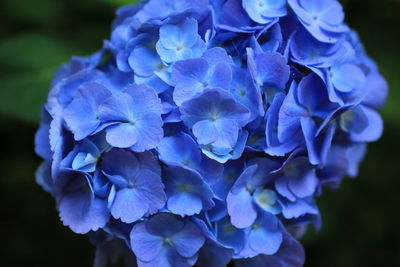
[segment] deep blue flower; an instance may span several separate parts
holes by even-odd
[[[205,242],[205,238],[195,224],[188,220],[183,221],[170,214],[161,213],[154,216],[149,219],[139,223],[134,226],[130,235],[131,241],[131,246],[138,259],[138,263],[139,267],[144,266],[191,266],[199,250]]]
[[[344,15],[341,4],[336,0],[288,0],[289,4],[294,11],[305,28],[318,40],[322,42],[332,43],[337,41],[340,37],[341,34],[349,30],[347,26],[343,23]]]
[[[113,150],[103,155],[102,171],[113,185],[113,191],[109,200],[111,203],[110,210],[113,217],[127,223],[132,223],[142,218],[142,216],[155,213],[165,205],[166,197],[164,190],[164,186],[161,180],[159,167],[155,158],[151,156],[151,152],[146,152],[136,157],[132,152],[120,150]]]
[[[110,125],[106,129],[107,134],[106,138],[109,144],[116,147],[126,148],[131,147],[131,149],[137,152],[142,152],[149,149],[155,148],[163,136],[161,113],[161,105],[160,100],[152,88],[145,86],[131,86],[123,92],[114,95],[102,104],[99,109],[99,118]]]
[[[214,203],[212,199],[214,195],[210,187],[198,173],[181,167],[172,167],[167,169],[165,175],[165,179],[166,193],[168,198],[167,207],[172,213],[183,216],[189,216],[200,213],[203,210],[207,210],[213,207]]]
[[[177,25],[169,24],[163,25],[160,29],[160,38],[156,45],[157,51],[163,61],[167,63],[172,63],[177,61],[186,59],[199,57],[202,55],[206,48],[205,42],[203,41],[198,33],[198,22],[194,19],[185,19],[183,22]]]
[[[198,143],[204,145],[211,145],[223,148],[233,148],[237,142],[239,135],[239,130],[248,123],[250,114],[247,108],[236,102],[230,94],[220,89],[209,89],[189,101],[184,102],[180,109],[182,114],[182,118],[186,125],[192,129],[193,133],[196,138]]]

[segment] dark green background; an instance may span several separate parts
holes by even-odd
[[[71,55],[84,55],[95,51],[109,35],[109,29],[115,8],[133,1],[125,0],[2,0],[0,6],[0,109],[1,140],[0,155],[0,232],[1,266],[91,266],[94,250],[85,236],[75,235],[59,221],[52,198],[35,184],[33,174],[40,161],[33,153],[33,136],[38,123],[40,105],[44,103],[51,77],[59,64],[67,61]],[[391,87],[388,103],[382,112],[385,120],[385,132],[381,141],[370,145],[368,155],[362,166],[359,178],[354,180],[346,179],[339,191],[326,192],[318,200],[322,213],[324,225],[320,233],[315,233],[311,230],[303,240],[307,253],[306,266],[328,267],[387,266],[400,266],[400,207],[399,143],[400,121],[398,117],[400,113],[400,77],[399,73],[400,55],[400,0],[348,0],[343,2],[350,26],[358,30],[370,54],[379,64]]]

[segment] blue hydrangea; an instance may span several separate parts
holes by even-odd
[[[42,110],[40,126],[35,136],[35,152],[44,160],[35,173],[37,182],[55,198],[61,221],[75,233],[87,234],[97,249],[94,266],[104,266],[121,255],[129,266],[150,267],[195,266],[206,267],[223,267],[233,261],[235,266],[304,266],[305,251],[296,239],[311,225],[318,230],[321,226],[321,215],[315,200],[324,190],[338,188],[344,176],[356,177],[368,143],[378,140],[383,132],[383,122],[379,112],[386,100],[388,87],[377,66],[366,54],[358,36],[344,23],[344,13],[338,0],[149,0],[137,5],[126,6],[118,10],[110,38],[97,53],[87,57],[74,57],[56,72],[46,104]]]

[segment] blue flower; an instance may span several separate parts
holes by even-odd
[[[230,64],[233,64],[232,60],[222,48],[213,48],[205,52],[202,58],[194,59],[190,59],[178,62],[173,66],[172,75],[172,80],[175,85],[173,96],[175,102],[179,107],[184,102],[191,99],[200,93],[207,89],[214,88],[219,88],[229,90],[232,79],[232,70]]]
[[[167,18],[181,15],[182,13],[189,16],[192,14],[195,16],[199,16],[203,13],[207,11],[208,5],[208,0],[200,0],[196,1],[188,0],[176,0],[172,1],[168,0],[150,0],[133,16],[133,20],[135,24],[137,23],[142,24],[146,23],[150,23],[153,21],[161,21]]]
[[[216,223],[216,237],[219,242],[225,246],[233,249],[236,254],[240,252],[242,250],[246,240],[246,235],[244,230],[243,229],[239,229],[232,225],[230,221],[229,216],[227,216],[217,222]]]
[[[341,34],[349,30],[347,26],[343,23],[344,15],[341,4],[336,0],[288,0],[289,4],[298,17],[299,20],[306,29],[318,40],[322,42],[331,43],[336,42],[340,38]]]
[[[298,157],[296,158],[289,158],[281,168],[278,172],[279,175],[276,179],[275,183],[275,187],[278,193],[293,202],[298,198],[304,198],[312,196],[315,192],[319,184],[319,181],[316,174],[316,170],[314,166],[310,164],[307,157]]]
[[[228,265],[232,258],[233,254],[233,249],[225,246],[218,241],[216,232],[214,228],[203,220],[195,217],[194,216],[193,221],[198,227],[204,235],[206,237],[206,241],[201,249],[200,248],[198,261],[196,263],[197,266],[202,267],[213,267],[224,266]]]
[[[268,25],[261,25],[257,23],[251,19],[246,11],[243,7],[241,0],[218,0],[216,1],[211,1],[213,8],[214,14],[213,19],[215,20],[214,25],[218,28],[229,33],[233,32],[238,33],[253,33],[264,28],[268,27],[272,25],[278,21],[278,18],[270,21],[267,17],[263,20],[268,20]]]
[[[297,136],[294,138],[289,139],[284,142],[281,142],[278,137],[278,129],[279,113],[286,96],[282,93],[275,94],[275,96],[266,114],[265,119],[266,126],[265,127],[265,143],[266,145],[264,151],[268,154],[274,156],[283,156],[287,153],[293,151],[298,145],[298,141],[299,137]]]
[[[116,147],[125,148],[129,147],[136,152],[142,152],[149,149],[155,148],[163,136],[161,113],[161,104],[159,99],[153,89],[145,86],[134,86],[129,87],[123,92],[114,95],[102,104],[99,109],[99,118],[110,125],[106,129],[106,138],[109,144]]]
[[[44,160],[35,173],[37,183],[55,198],[61,220],[75,232],[88,235],[97,248],[95,266],[104,266],[121,255],[130,267],[179,266],[226,267],[232,259],[235,266],[302,266],[304,262],[304,250],[294,237],[300,237],[311,223],[317,231],[321,226],[321,215],[314,198],[326,190],[337,188],[345,176],[355,177],[366,151],[368,142],[376,141],[382,134],[383,122],[378,112],[387,100],[388,86],[374,61],[367,55],[358,35],[346,26],[341,5],[335,0],[150,0],[124,7],[117,11],[110,38],[99,51],[87,57],[75,57],[57,70],[46,103],[42,111],[40,127],[35,136],[35,152]]]
[[[246,11],[250,18],[254,21],[258,23],[263,24],[271,23],[275,18],[284,16],[287,14],[286,5],[286,0],[243,0],[243,7]]]
[[[248,54],[249,65],[249,69],[254,78],[259,86],[264,89],[262,90],[268,93],[268,89],[285,89],[286,84],[289,79],[290,69],[286,62],[286,60],[281,54],[273,52],[268,52],[256,55],[253,53]]]
[[[230,94],[220,89],[209,89],[189,101],[184,102],[180,109],[182,115],[182,119],[188,127],[192,129],[193,133],[196,138],[198,143],[204,145],[211,145],[223,148],[230,148],[234,147],[238,139],[240,129],[247,124],[250,116],[248,109],[236,102]]]
[[[113,217],[127,223],[131,223],[140,219],[145,215],[154,214],[165,205],[166,197],[160,175],[161,175],[157,161],[152,157],[150,152],[141,155],[138,159],[132,152],[120,150],[113,150],[102,156],[102,170],[105,175],[113,185],[114,193],[110,195],[110,201],[111,203],[110,210]]]
[[[219,178],[223,171],[223,166],[220,164],[203,156],[198,146],[191,136],[185,133],[180,133],[174,136],[164,137],[158,145],[157,150],[159,153],[159,158],[166,164],[170,166],[178,166],[189,170],[199,172],[205,180],[211,184]]]
[[[185,19],[183,22],[177,25],[169,24],[163,25],[160,29],[160,38],[156,45],[157,51],[163,61],[167,63],[172,63],[181,60],[192,58],[200,57],[206,49],[205,41],[203,41],[198,33],[198,24],[197,20],[193,19]]]
[[[307,215],[313,215],[318,216],[319,212],[314,200],[311,196],[307,198],[299,199],[293,202],[285,199],[280,199],[280,203],[282,207],[282,214],[284,218],[289,219],[294,219],[307,217]]]
[[[276,253],[279,249],[282,243],[283,236],[281,231],[279,227],[279,221],[276,216],[264,211],[260,211],[256,219],[251,226],[244,230],[245,232],[246,240],[245,245],[238,255],[234,255],[239,258],[247,258],[254,257],[258,255],[272,255]]]
[[[64,118],[68,126],[74,134],[76,140],[80,140],[101,130],[103,124],[99,114],[99,107],[104,101],[111,97],[111,93],[104,85],[97,83],[86,83],[79,88],[78,94],[70,104],[66,108],[64,112]]]
[[[52,121],[52,117],[51,116],[45,107],[43,107],[41,113],[41,119],[40,126],[36,133],[35,134],[34,142],[35,146],[35,153],[43,159],[51,160],[53,152],[51,150],[49,137],[50,129],[50,125]]]
[[[91,141],[88,139],[84,139],[83,141],[74,147],[74,148],[61,163],[63,168],[69,168],[77,171],[88,172],[88,173],[96,171],[96,166],[99,159],[102,151],[100,151],[98,147]]]
[[[231,86],[230,90],[233,95],[238,102],[248,108],[251,113],[251,117],[248,119],[251,121],[255,120],[258,117],[264,115],[263,103],[261,94],[258,89],[248,70],[238,67],[233,68],[233,77]]]
[[[105,226],[109,219],[110,215],[107,205],[107,199],[101,198],[95,195],[93,187],[93,183],[92,176],[81,172],[65,170],[67,171],[62,171],[55,182],[56,193],[58,200],[58,207],[61,219],[65,225],[70,227],[75,233],[85,234],[92,230],[95,231]]]
[[[165,179],[166,193],[168,198],[167,205],[168,210],[175,214],[183,216],[190,216],[195,214],[199,214],[202,210],[207,210],[213,207],[214,203],[212,199],[214,195],[210,187],[197,172],[191,171],[187,169],[179,167],[171,167],[166,170]]]
[[[320,78],[315,74],[310,74],[303,79],[298,86],[294,81],[279,111],[278,132],[278,140],[283,143],[292,140],[302,134],[303,138],[298,139],[299,145],[304,139],[309,155],[309,159],[312,164],[317,164],[324,163],[335,131],[335,124],[330,123],[333,116],[340,108],[337,104],[331,103],[328,98],[326,86]]]
[[[139,266],[191,266],[199,250],[205,242],[205,238],[195,224],[188,220],[181,220],[173,215],[164,213],[160,213],[142,222],[137,223],[133,228],[130,235],[131,241],[130,243],[133,251],[137,257]]]
[[[230,160],[235,160],[241,157],[244,151],[246,142],[247,142],[248,136],[248,132],[245,130],[241,130],[239,133],[237,141],[235,145],[231,148],[221,147],[214,145],[211,144],[207,145],[203,145],[201,146],[202,150],[203,153],[210,158],[223,164]]]
[[[341,129],[349,134],[349,139],[353,142],[372,142],[378,140],[381,136],[383,132],[383,122],[381,117],[375,110],[365,106],[366,105],[361,104],[343,113],[340,117],[340,123]]]
[[[308,32],[304,28],[299,28],[291,39],[290,44],[290,48],[292,59],[293,61],[305,66],[309,66],[321,68],[325,68],[333,66],[340,60],[348,53],[353,49],[348,42],[342,39],[334,43],[324,43],[317,40]]]
[[[333,67],[326,70],[325,75],[321,75],[325,81],[328,87],[328,91],[329,99],[333,102],[338,103],[342,105],[345,103],[359,103],[364,97],[366,92],[365,88],[366,82],[366,77],[361,68],[355,64],[351,63],[345,63],[343,64],[338,64]]]
[[[257,217],[258,212],[257,211],[258,207],[270,209],[274,209],[276,200],[273,195],[269,195],[270,199],[265,201],[259,198],[263,194],[257,193],[253,198],[253,195],[257,189],[270,184],[273,180],[272,171],[278,169],[280,164],[279,162],[265,158],[258,158],[248,162],[248,167],[244,170],[230,190],[227,197],[227,209],[233,225],[238,228],[246,228],[253,224]]]
[[[231,188],[237,179],[244,169],[245,163],[243,160],[231,160],[233,161],[228,161],[224,166],[224,170],[222,175],[219,178],[212,186],[212,188],[214,192],[217,197],[223,200],[225,200]]]
[[[271,255],[261,255],[248,259],[240,259],[236,262],[235,266],[241,267],[256,266],[289,266],[287,267],[303,266],[305,259],[305,253],[303,248],[300,243],[287,232],[281,223],[279,227],[283,235],[281,245],[279,249],[275,254]]]

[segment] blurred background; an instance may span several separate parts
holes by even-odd
[[[53,199],[35,183],[33,174],[40,161],[33,151],[33,137],[38,124],[40,107],[45,101],[51,78],[57,66],[67,61],[71,55],[86,55],[98,49],[109,35],[110,24],[117,6],[131,3],[136,0],[1,0],[0,5],[0,132],[2,143],[0,154],[0,223],[1,229],[0,246],[2,266],[69,266],[82,267],[91,266],[94,255],[94,249],[85,236],[74,234],[59,221]],[[310,230],[302,241],[307,253],[306,266],[326,267],[389,266],[400,266],[400,161],[400,103],[400,76],[399,72],[400,52],[400,0],[343,0],[348,23],[358,31],[369,53],[378,63],[391,88],[388,103],[382,112],[385,122],[385,134],[378,143],[371,144],[358,178],[344,180],[340,191],[327,192],[317,200],[322,212],[323,228],[318,234]]]

